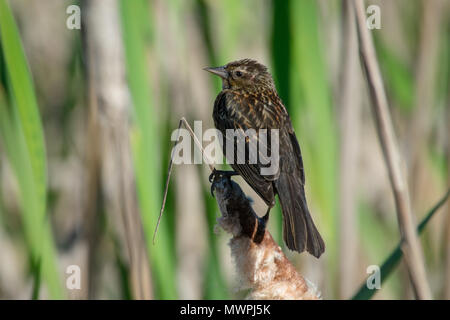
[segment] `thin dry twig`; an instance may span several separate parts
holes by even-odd
[[[366,26],[366,18],[364,10],[364,4],[362,0],[354,0],[353,4],[356,17],[356,22],[358,34],[360,55],[365,70],[367,81],[372,99],[372,108],[375,119],[377,131],[388,171],[389,177],[395,200],[398,223],[401,235],[404,240],[402,248],[412,284],[418,299],[431,299],[431,291],[427,280],[423,255],[415,227],[414,218],[411,210],[408,187],[403,169],[404,165],[399,152],[389,111],[387,99],[371,35]]]
[[[215,170],[214,169],[213,162],[209,158],[207,154],[205,154],[203,147],[201,143],[198,139],[194,132],[187,121],[183,116],[180,120],[178,128],[178,134],[173,147],[172,150],[174,150],[179,141],[180,135],[180,129],[183,124],[187,130],[188,130],[196,145],[200,149],[202,153],[203,158],[208,165],[211,171]],[[153,244],[155,244],[155,240],[157,232],[165,206],[168,192],[168,188],[170,180],[173,164],[173,154],[172,152],[168,168],[167,178],[166,179],[163,200],[160,212],[153,236]]]

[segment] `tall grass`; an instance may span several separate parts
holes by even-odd
[[[225,280],[223,266],[219,249],[219,242],[217,236],[213,231],[216,223],[217,209],[217,205],[215,201],[211,196],[208,190],[208,185],[203,185],[204,190],[203,194],[206,210],[206,216],[208,228],[208,251],[206,271],[204,281],[204,295],[205,299],[229,299],[229,294],[227,284]],[[202,34],[210,64],[212,66],[218,66],[226,63],[222,61],[226,52],[221,53],[213,43],[213,37],[211,21],[211,9],[204,0],[197,0],[196,10],[200,21],[201,29]],[[230,11],[221,11],[225,17],[234,13],[233,7],[236,3],[233,1],[221,4],[229,7]],[[213,96],[221,91],[220,80],[214,79],[213,87]],[[229,22],[227,26],[224,30],[224,37],[230,39]],[[234,47],[234,44],[231,40],[230,47]],[[230,19],[223,18],[228,21]]]
[[[330,279],[336,279],[337,267],[337,243],[336,195],[338,159],[337,154],[337,140],[336,119],[334,114],[324,49],[322,45],[324,36],[319,28],[318,3],[313,1],[293,1],[291,10],[290,10],[292,31],[291,84],[291,105],[290,114],[301,146],[304,163],[308,197],[314,205],[310,208],[326,244],[325,256],[327,263],[328,292],[332,292],[336,284]]]
[[[44,135],[33,85],[26,58],[22,47],[19,33],[11,11],[5,0],[0,0],[0,29],[2,53],[4,61],[2,73],[5,75],[3,84],[6,89],[6,93],[0,88],[0,125],[2,137],[10,164],[14,171],[17,179],[20,191],[23,225],[35,276],[38,280],[42,271],[42,278],[47,286],[50,298],[57,299],[64,297],[57,265],[49,218],[46,214],[47,182],[47,168]]]
[[[156,245],[152,245],[152,238],[155,228],[161,202],[160,153],[160,144],[158,133],[162,129],[155,116],[155,107],[152,97],[152,87],[148,73],[149,67],[147,63],[147,52],[152,28],[151,24],[150,9],[147,2],[141,0],[133,1],[120,1],[121,8],[123,35],[126,59],[127,77],[132,98],[133,110],[133,124],[131,136],[139,202],[143,226],[155,281],[156,291],[156,297],[163,299],[173,299],[177,297],[175,282],[175,261],[173,243],[174,234],[169,233],[169,227],[164,219],[161,224]],[[152,64],[151,68],[156,68],[156,64]]]

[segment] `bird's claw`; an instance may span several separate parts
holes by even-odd
[[[208,179],[211,184],[214,180],[215,176],[217,172],[217,171],[214,167],[213,170],[211,174],[210,174]]]
[[[231,176],[237,175],[239,174],[235,171],[230,171],[216,170],[215,167],[209,177],[209,182],[211,183],[211,187],[210,191],[212,196],[215,197],[214,192],[216,185],[220,179],[224,177],[230,179]]]

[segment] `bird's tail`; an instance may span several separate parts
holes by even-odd
[[[303,185],[300,178],[295,174],[289,174],[281,173],[276,183],[277,192],[280,200],[283,214],[283,237],[285,242],[289,249],[302,252],[306,249],[311,254],[317,258],[325,251],[325,245],[323,239],[316,228],[308,209]]]

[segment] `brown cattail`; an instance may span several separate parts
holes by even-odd
[[[252,289],[246,299],[316,300],[321,298],[315,286],[299,274],[266,229],[264,220],[258,217],[252,208],[251,203],[239,186],[228,177],[216,176],[213,183],[213,188],[222,216],[217,219],[219,226],[233,236],[229,243],[232,257],[234,261],[240,285],[239,289]]]

